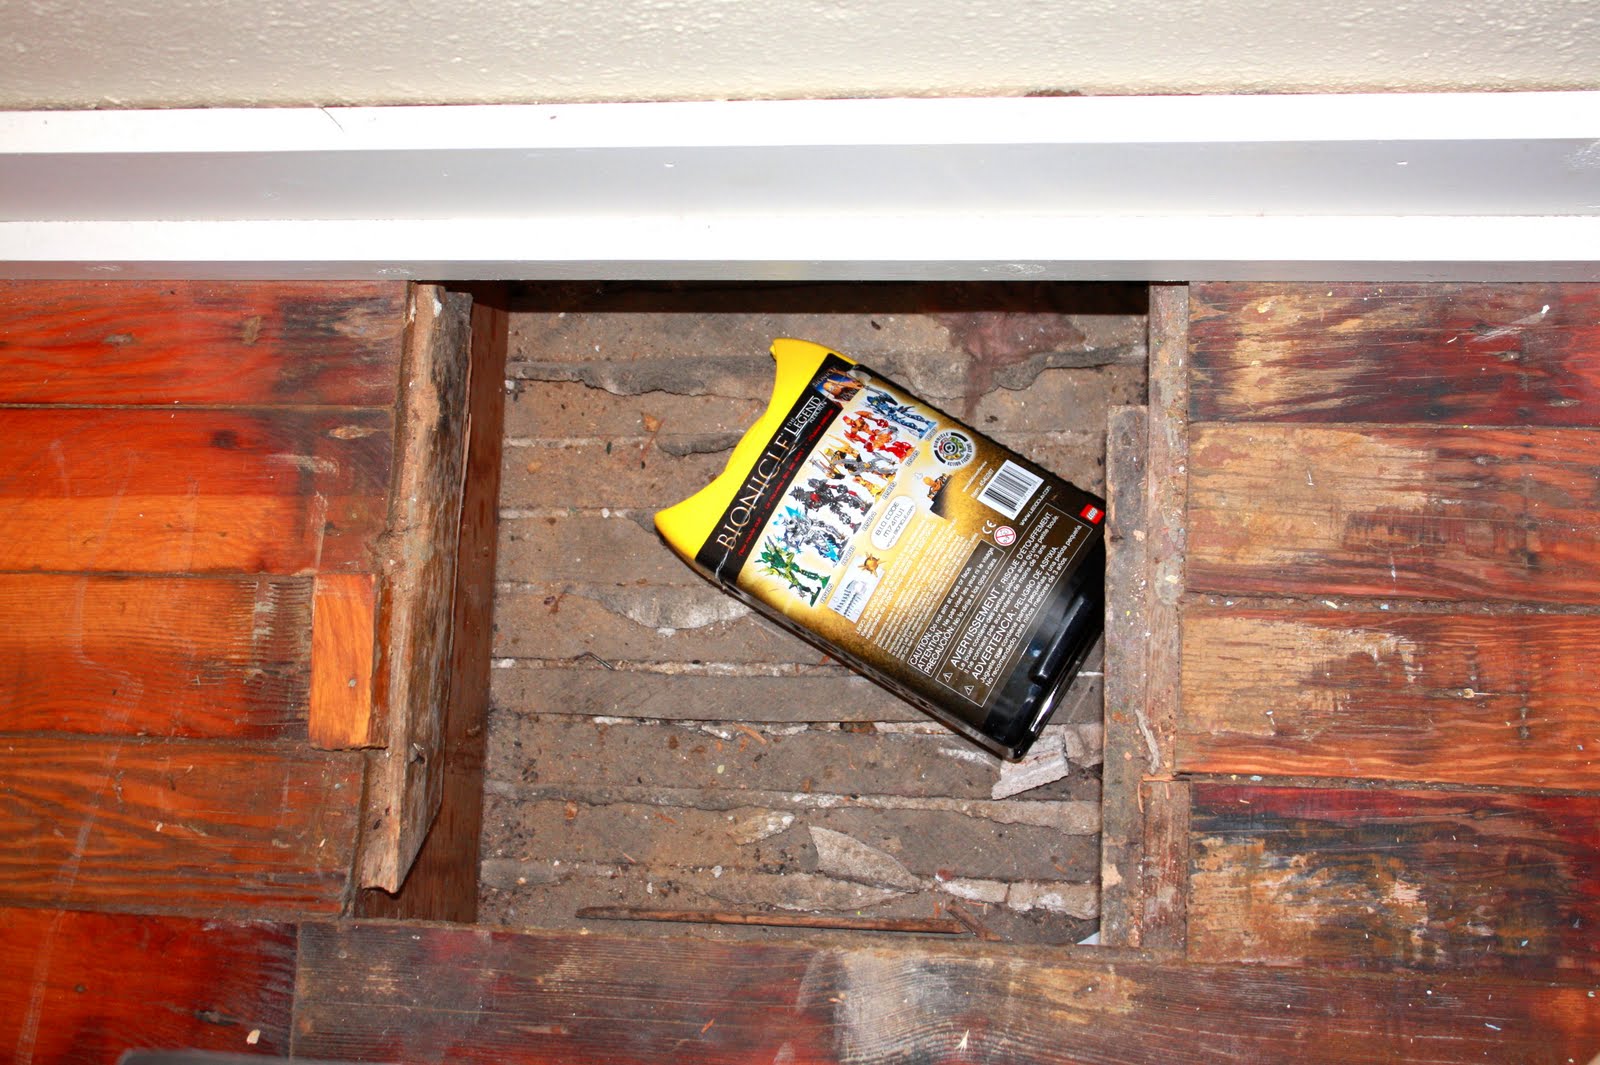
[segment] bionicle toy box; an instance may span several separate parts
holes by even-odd
[[[780,339],[772,346],[778,376],[765,414],[745,433],[722,474],[698,494],[656,515],[656,526],[673,549],[713,582],[1002,757],[1018,758],[1031,746],[1068,689],[1103,626],[1105,501],[1067,483],[837,352],[807,341]]]

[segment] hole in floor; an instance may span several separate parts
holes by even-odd
[[[576,913],[599,906],[831,919],[960,917],[1009,942],[1058,944],[1082,941],[1098,927],[1101,678],[1098,652],[1035,750],[1045,755],[1023,781],[994,758],[760,617],[696,576],[653,533],[652,514],[696,491],[721,470],[737,437],[764,407],[773,377],[768,345],[778,335],[811,339],[850,354],[1069,480],[1103,495],[1106,410],[1146,399],[1145,286],[1116,284],[525,284],[512,292],[491,711],[480,878],[480,923],[738,938],[818,935],[817,929],[594,921]]]

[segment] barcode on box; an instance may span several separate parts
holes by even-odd
[[[1043,478],[1006,459],[977,496],[979,501],[997,510],[1013,521],[1043,483]]]

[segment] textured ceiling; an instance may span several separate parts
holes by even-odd
[[[1174,0],[1148,5],[1115,0],[892,0],[852,3],[837,0],[460,0],[447,4],[369,0],[8,0],[0,6],[0,108],[570,101],[910,95],[1006,95],[1036,92],[1130,93],[1556,89],[1600,88],[1600,4],[1592,0],[1502,0],[1452,4],[1429,0],[1329,4],[1322,0]]]

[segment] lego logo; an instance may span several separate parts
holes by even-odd
[[[1080,517],[1092,524],[1099,524],[1105,515],[1101,509],[1092,504],[1086,504],[1080,512]]]

